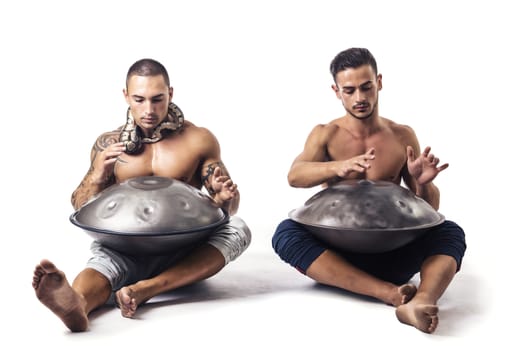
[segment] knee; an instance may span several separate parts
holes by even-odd
[[[272,238],[272,245],[275,252],[281,259],[297,269],[303,274],[311,264],[322,252],[326,250],[325,246],[316,239],[301,225],[290,219],[286,219],[279,224]]]
[[[223,256],[226,264],[234,260],[242,254],[247,249],[251,242],[252,236],[251,231],[246,223],[238,217],[233,216],[228,223],[209,239],[208,243],[210,244],[219,250]]]
[[[277,255],[286,260],[289,255],[293,252],[300,251],[313,243],[313,239],[309,233],[300,225],[291,219],[284,219],[277,227],[272,238],[272,246]]]
[[[246,250],[251,243],[252,238],[252,234],[250,229],[244,220],[236,216],[234,216],[230,218],[230,222],[231,224],[235,229],[239,238],[239,243],[241,246],[242,251]]]
[[[275,252],[276,252],[279,256],[288,239],[286,238],[289,236],[290,232],[289,227],[290,229],[290,224],[291,224],[289,219],[286,219],[281,222],[277,227],[272,237],[272,246]]]

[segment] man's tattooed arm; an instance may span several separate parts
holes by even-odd
[[[216,162],[208,164],[205,168],[202,175],[202,183],[209,193],[212,196],[216,194],[216,193],[211,183],[211,177],[212,177],[216,167],[222,168],[221,169],[223,175],[229,175],[226,170],[223,163],[219,161],[220,162]]]
[[[71,196],[71,202],[75,210],[79,208],[83,205],[93,196],[97,194],[106,188],[114,184],[116,181],[113,171],[107,173],[103,172],[102,178],[97,178],[94,176],[95,170],[95,161],[97,156],[109,146],[119,141],[119,131],[114,131],[112,132],[104,133],[97,139],[91,150],[91,164],[89,170]]]
[[[237,185],[232,182],[229,174],[226,168],[222,162],[219,161],[208,164],[203,167],[201,178],[202,178],[202,184],[204,185],[208,192],[222,208],[232,215],[236,213],[238,209],[240,198],[240,196],[237,190]],[[225,175],[226,179],[221,180],[214,185],[212,179],[217,168],[220,168],[221,172],[221,177]]]

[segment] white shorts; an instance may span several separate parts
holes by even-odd
[[[93,256],[87,262],[86,267],[91,268],[101,273],[109,280],[114,292],[127,285],[135,283],[140,280],[151,278],[159,274],[170,267],[174,266],[181,259],[195,249],[195,245],[181,248],[175,254],[155,256],[157,255],[127,255],[108,247],[102,245],[97,241],[93,241],[91,245],[91,249]],[[234,260],[244,252],[251,242],[251,231],[243,220],[237,216],[232,216],[227,223],[218,227],[217,231],[209,237],[206,242],[218,249],[223,256],[226,264]]]

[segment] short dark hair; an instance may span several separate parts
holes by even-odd
[[[141,76],[151,76],[162,75],[168,87],[170,86],[170,81],[168,73],[165,67],[159,62],[153,59],[148,58],[144,58],[137,61],[129,68],[126,79],[126,88],[127,88],[129,80],[131,77],[136,75]]]
[[[368,49],[364,48],[349,48],[337,54],[332,61],[330,65],[330,71],[335,82],[337,73],[344,70],[348,68],[356,68],[365,65],[370,65],[377,76],[377,66],[376,61],[374,57]]]

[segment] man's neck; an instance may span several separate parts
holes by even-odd
[[[377,132],[382,129],[382,119],[378,115],[374,114],[364,119],[360,119],[348,114],[343,121],[343,125],[354,134],[362,138],[365,138]]]

